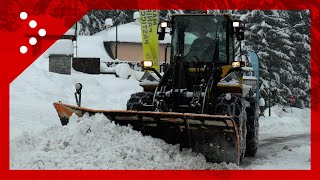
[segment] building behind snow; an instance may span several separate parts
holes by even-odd
[[[117,28],[115,26],[109,28],[93,35],[100,37],[103,41],[104,46],[108,54],[112,59],[116,59],[128,61],[143,61],[143,54],[142,41],[140,24],[138,20],[125,24],[120,24]],[[168,33],[163,41],[159,41],[159,59],[160,63],[163,63],[165,58],[165,50],[167,46],[171,43],[171,37]],[[167,60],[169,60],[170,54],[170,46],[167,49]],[[117,34],[118,45],[116,39],[116,34]],[[117,53],[116,50],[116,45],[117,47]],[[116,28],[118,32],[116,33]]]

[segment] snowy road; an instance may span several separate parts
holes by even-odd
[[[253,167],[256,169],[261,166],[263,170],[264,169],[268,169],[269,168],[262,165],[266,165],[260,160],[264,158],[264,161],[268,161],[279,154],[283,152],[285,152],[289,153],[298,148],[303,148],[307,146],[310,146],[310,136],[309,132],[304,134],[298,134],[287,136],[272,137],[266,138],[260,137],[258,149],[258,151],[255,157],[246,157],[243,161],[241,165],[241,167],[247,169],[252,169]],[[296,162],[290,167],[294,169],[300,167],[299,164],[302,165],[302,164]],[[310,160],[306,158],[303,161],[307,163]],[[284,165],[287,160],[287,159],[282,160]],[[286,164],[289,166],[287,166],[289,169],[290,165],[291,164]],[[282,167],[286,170],[288,168]],[[298,167],[296,166],[298,163]],[[304,154],[307,155],[309,154]]]
[[[266,157],[266,156],[271,154],[273,152],[278,150],[279,149],[283,149],[291,151],[290,150],[290,149],[299,147],[305,145],[310,145],[310,134],[296,134],[298,135],[294,135],[283,137],[274,137],[260,140],[260,146],[259,144],[260,153],[257,154],[256,158]]]

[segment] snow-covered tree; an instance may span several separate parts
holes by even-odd
[[[115,25],[119,24],[123,24],[134,21],[133,20],[133,16],[134,10],[123,10],[125,11],[118,10],[114,11],[98,10],[94,10],[90,11],[79,21],[80,25],[79,34],[82,35],[91,35],[101,31],[105,29],[105,21],[108,17],[112,19],[114,23],[113,24]]]
[[[293,95],[298,98],[296,106],[302,107],[309,104],[308,103],[311,94],[303,93],[309,90],[309,85],[307,76],[310,74],[309,64],[310,66],[309,54],[310,50],[306,49],[309,45],[310,41],[307,41],[310,36],[308,29],[311,25],[306,23],[304,29],[306,34],[298,37],[304,37],[306,40],[299,39],[295,39],[296,30],[293,29],[294,24],[302,24],[302,22],[293,22],[288,20],[289,17],[299,21],[292,15],[297,14],[304,14],[304,11],[261,11],[257,10],[253,11],[241,12],[243,13],[240,17],[246,24],[246,40],[244,41],[246,49],[251,49],[257,52],[261,59],[260,74],[261,74],[260,83],[264,85],[260,87],[262,95],[266,96],[270,93],[272,97],[271,104],[280,103],[284,105],[288,105],[290,96]],[[295,61],[298,54],[305,57],[303,63]],[[309,21],[307,15],[305,16],[300,16],[300,20]],[[303,75],[301,74],[301,70],[306,73]],[[297,47],[300,45],[306,48]]]
[[[290,37],[290,41],[294,44],[294,49],[290,52],[291,58],[292,67],[292,71],[294,75],[292,81],[292,93],[296,98],[296,106],[300,107],[309,106],[310,98],[310,93],[309,95],[310,87],[309,77],[310,73],[310,15],[310,11],[287,11],[287,16],[286,20],[290,26],[289,27],[292,33]]]

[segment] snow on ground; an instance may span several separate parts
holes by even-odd
[[[269,117],[269,109],[266,109],[264,113],[265,117],[260,118],[260,122],[263,126],[260,130],[260,135],[264,137],[269,136],[274,136],[272,132],[276,132],[278,136],[283,136],[295,134],[310,133],[311,128],[310,125],[310,115],[311,113],[309,108],[303,109],[296,108],[292,108],[292,112],[291,113],[291,108],[285,108],[284,112],[281,106],[275,106],[271,108],[271,117]]]
[[[260,138],[259,150],[256,158],[246,158],[243,164],[239,167],[233,164],[214,164],[205,162],[204,157],[200,154],[195,154],[189,150],[179,151],[179,147],[167,144],[161,140],[143,136],[129,127],[121,127],[112,123],[102,115],[87,117],[80,119],[73,116],[69,125],[62,128],[56,112],[53,107],[53,102],[61,101],[70,104],[75,104],[74,94],[75,90],[74,85],[79,82],[83,84],[82,97],[82,106],[97,109],[126,109],[126,102],[132,93],[142,90],[136,77],[131,75],[130,79],[117,78],[113,75],[93,75],[72,71],[72,75],[57,74],[48,72],[48,58],[40,57],[10,85],[10,169],[17,169],[240,169],[310,169],[310,109],[300,109],[294,108],[292,114],[289,107],[286,113],[277,106],[272,108],[272,116],[268,117],[268,110],[264,111],[266,116],[260,118]],[[102,46],[99,40],[86,39],[79,41],[79,47],[92,47],[92,50],[85,50],[81,52],[84,57],[96,54],[94,50]],[[124,77],[127,71],[119,69],[124,71]]]
[[[162,140],[146,137],[128,127],[122,127],[111,123],[108,119],[101,115],[86,117],[78,123],[78,117],[72,117],[68,126],[62,127],[52,104],[60,100],[65,103],[75,104],[74,95],[74,85],[79,82],[83,84],[82,97],[82,106],[98,109],[126,109],[125,105],[131,94],[142,90],[138,81],[134,78],[125,79],[117,78],[113,75],[91,75],[72,71],[72,76],[52,73],[48,72],[48,59],[40,58],[20,75],[10,86],[10,169],[17,169],[238,169],[237,165],[224,163],[218,164],[207,163],[201,154],[196,154],[188,150],[180,152],[179,147],[167,144]]]
[[[115,71],[118,76],[118,77],[122,78],[127,79],[130,77],[133,72],[133,71],[128,64],[119,64],[115,67]]]
[[[310,170],[310,156],[311,152],[310,149],[310,145],[302,145],[299,147],[292,147],[292,145],[284,145],[283,147],[276,151],[271,152],[268,156],[262,159],[258,158],[254,160],[253,161],[251,165],[246,168],[249,169],[264,169],[262,170],[268,169],[273,170],[277,169],[298,170]]]
[[[53,107],[53,103],[60,101],[70,104],[76,104],[74,94],[75,90],[74,85],[77,83],[82,83],[83,87],[82,94],[82,106],[86,107],[90,107],[98,109],[126,109],[126,102],[134,92],[142,91],[142,87],[139,86],[139,82],[133,78],[127,79],[116,78],[114,75],[93,75],[72,71],[72,75],[65,75],[48,72],[48,59],[43,58],[41,57],[36,61],[13,82],[10,85],[10,137],[13,138],[22,134],[23,131],[36,131],[40,129],[46,128],[59,123],[57,118],[57,114]]]
[[[303,169],[310,170],[311,166],[310,165],[311,154],[310,145],[310,113],[311,113],[309,108],[304,109],[292,108],[292,113],[290,108],[285,108],[284,112],[282,108],[283,107],[275,106],[271,108],[271,117],[269,117],[269,109],[264,110],[266,117],[260,117],[259,121],[260,125],[259,134],[259,149],[255,158],[247,158],[251,163],[244,162],[245,169]]]
[[[25,133],[21,136],[11,141],[11,169],[237,169],[237,165],[224,163],[218,164],[207,163],[203,155],[194,153],[189,150],[180,152],[178,145],[170,145],[161,140],[149,137],[145,137],[139,132],[133,130],[129,127],[119,126],[109,121],[103,114],[92,117],[87,116],[82,119],[74,116],[70,119],[70,124],[64,127],[60,126],[52,126],[39,133]]]

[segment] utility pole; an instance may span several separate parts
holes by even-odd
[[[120,22],[120,21],[117,17],[114,21],[116,30],[116,37],[115,52],[115,59],[119,58],[118,57],[118,26]]]
[[[118,23],[116,20],[115,24],[116,22],[116,39],[115,52],[115,59],[117,59],[118,49]]]
[[[78,36],[77,38],[78,34],[77,36],[78,26],[78,20],[77,5],[78,1],[77,0],[75,6],[76,20],[75,35],[75,39],[76,37],[75,42],[75,46],[76,50],[75,53],[77,58],[77,48],[78,50],[77,41]]]

